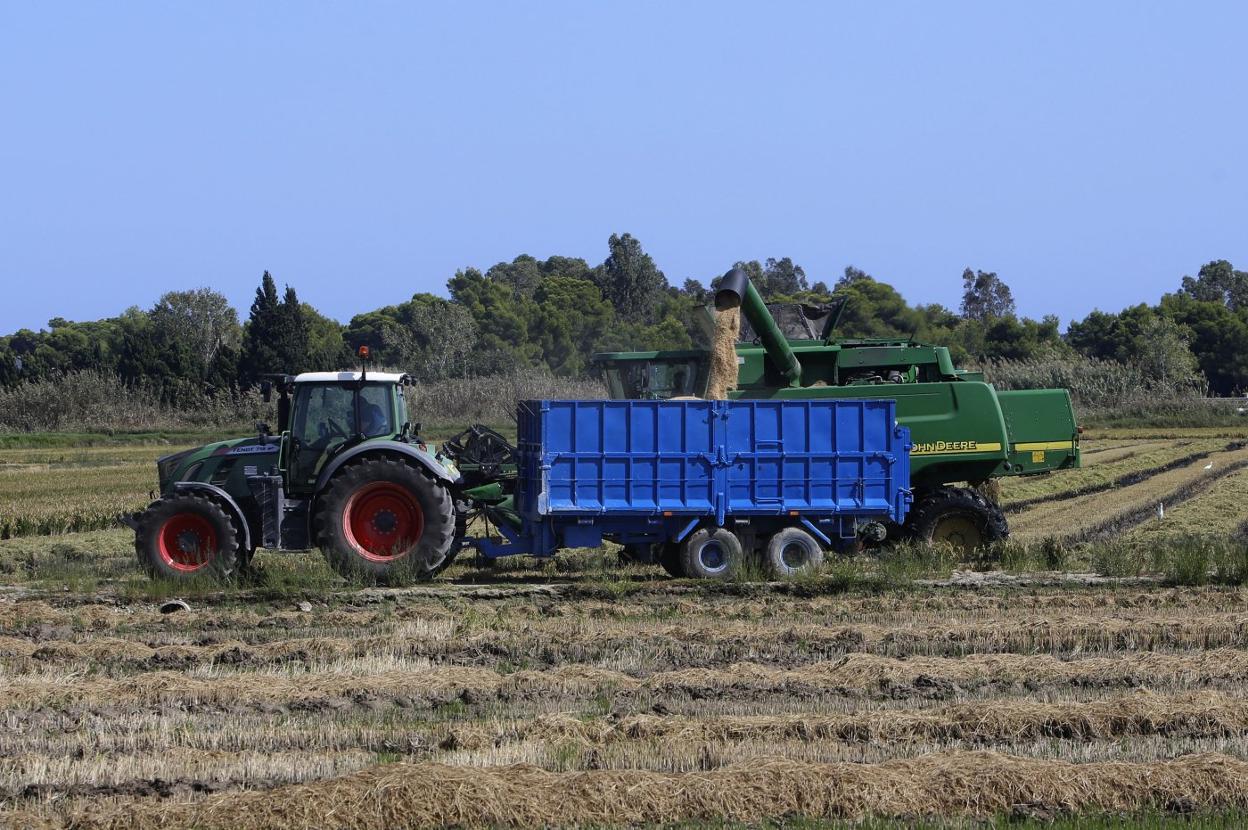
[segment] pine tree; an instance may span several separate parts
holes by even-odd
[[[666,278],[656,265],[650,255],[645,253],[640,242],[629,234],[620,235],[612,234],[608,242],[610,254],[596,272],[595,277],[604,295],[612,304],[619,314],[631,321],[653,322],[659,301],[668,285]]]
[[[266,269],[250,309],[250,315],[245,327],[240,368],[245,383],[255,383],[263,374],[293,371],[291,367],[284,365],[287,355],[282,345],[283,311],[274,280]]]
[[[308,369],[309,334],[307,322],[304,316],[302,306],[297,297],[295,289],[288,285],[285,289],[284,297],[278,311],[279,328],[277,342],[277,350],[285,370],[293,374]]]

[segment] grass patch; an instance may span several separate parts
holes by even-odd
[[[251,424],[200,430],[122,431],[98,432],[58,432],[0,433],[0,450],[138,446],[196,446],[221,440],[234,435],[243,435],[254,432]]]

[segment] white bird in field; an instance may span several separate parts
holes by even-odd
[[[1205,471],[1211,470],[1213,466],[1213,462],[1211,460],[1211,462],[1203,467],[1203,470],[1207,470]]]
[[[1165,516],[1164,505],[1163,503],[1158,503],[1157,508],[1157,517],[1159,521],[1164,519]]]

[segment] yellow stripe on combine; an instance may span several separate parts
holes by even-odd
[[[952,441],[915,443],[911,451],[912,456],[959,454],[996,452],[1001,451],[1002,447],[1000,442]]]
[[[1074,440],[1067,441],[1041,442],[1018,443],[1013,445],[1013,450],[1017,452],[1074,449]]]

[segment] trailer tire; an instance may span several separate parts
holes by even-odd
[[[623,565],[636,564],[658,565],[670,576],[678,578],[685,576],[680,565],[681,544],[669,541],[641,544],[629,544],[623,545],[619,554],[619,560]]]
[[[236,573],[240,564],[239,535],[232,520],[219,503],[205,495],[183,494],[157,500],[138,519],[135,542],[136,554],[140,564],[151,577],[181,581],[204,575],[211,575],[220,580],[227,580]]]
[[[819,541],[806,531],[796,527],[784,528],[767,540],[764,554],[767,567],[772,576],[779,579],[795,577],[818,572],[824,562],[824,550]]]
[[[681,559],[682,545],[674,542],[664,542],[658,556],[658,563],[667,574],[674,578],[684,578],[686,574],[683,569]]]
[[[456,513],[450,491],[426,472],[395,458],[371,458],[355,463],[338,472],[324,492],[316,511],[317,542],[330,565],[342,576],[380,584],[400,584],[405,581],[430,579],[444,567],[455,537]]]
[[[988,501],[983,495],[971,488],[942,487],[918,497],[905,525],[908,535],[914,541],[930,543],[946,543],[967,554],[1008,538],[1008,524],[1002,508]]]
[[[700,528],[692,533],[682,545],[680,553],[680,567],[685,576],[702,579],[724,580],[732,578],[739,574],[744,563],[744,555],[741,543],[737,536],[723,528]]]

